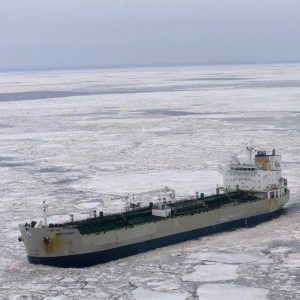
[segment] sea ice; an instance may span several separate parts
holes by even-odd
[[[189,274],[182,276],[182,280],[186,281],[203,282],[211,282],[220,281],[233,280],[237,278],[238,276],[237,271],[238,267],[237,265],[233,265],[218,263],[214,264],[204,265],[198,265],[194,267],[195,271]]]
[[[230,300],[268,300],[267,296],[269,292],[267,289],[259,288],[247,287],[229,283],[222,283],[218,284],[205,284],[200,286],[197,290],[197,294],[200,300],[225,300],[223,299]]]
[[[136,288],[138,289],[133,290],[133,295],[134,299],[139,300],[184,300],[189,295],[186,293],[177,293],[161,292],[153,291],[145,289],[141,287]]]
[[[153,190],[161,189],[167,186],[174,189],[182,195],[190,195],[194,196],[195,191],[211,193],[214,191],[216,184],[221,182],[220,175],[217,171],[211,170],[196,170],[190,171],[166,170],[165,171],[140,173],[122,174],[107,175],[100,180],[98,178],[85,180],[80,183],[81,188],[86,189],[95,189],[100,191],[103,193],[109,193],[117,188],[118,192],[123,194],[135,192],[135,193],[148,192],[149,188]],[[77,187],[79,183],[73,183],[72,186]],[[137,179],[139,183],[137,186]]]
[[[189,261],[189,262],[194,260],[195,262],[198,261],[217,262],[229,264],[240,264],[249,263],[266,264],[270,263],[270,260],[265,257],[261,255],[254,254],[248,253],[243,253],[237,252],[233,253],[219,252],[196,252],[186,256]]]
[[[247,286],[263,286],[270,290],[269,299],[295,299],[300,288],[297,273],[299,265],[299,196],[300,101],[300,64],[282,65],[217,66],[108,70],[86,70],[2,73],[0,77],[0,225],[1,229],[0,298],[35,299],[49,299],[49,289],[44,289],[49,283],[51,295],[62,298],[89,299],[108,298],[129,299],[134,287],[144,286],[144,294],[183,298],[203,280],[221,280],[240,280]],[[209,193],[214,192],[217,183],[222,183],[218,165],[225,165],[230,156],[237,154],[241,157],[246,142],[253,137],[257,146],[277,149],[283,156],[284,175],[288,180],[291,191],[291,199],[280,217],[254,227],[216,234],[85,269],[60,269],[28,264],[23,243],[18,243],[18,224],[42,217],[41,204],[44,199],[49,205],[49,222],[69,220],[69,213],[74,214],[75,221],[89,215],[90,210],[101,209],[97,203],[101,201],[104,213],[119,211],[125,207],[124,196],[129,192],[145,199],[145,203],[156,200],[162,188],[166,186],[176,189],[176,196],[194,195],[195,191]],[[201,285],[206,291],[236,294],[234,288],[240,294],[259,295],[251,288],[224,285],[219,284]],[[182,277],[196,281],[182,281]]]
[[[288,255],[289,256],[283,259],[284,261],[283,265],[286,267],[294,269],[296,269],[300,270],[300,253],[292,253]]]

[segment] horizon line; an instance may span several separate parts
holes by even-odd
[[[274,65],[295,64],[299,64],[300,61],[293,61],[284,60],[280,61],[246,61],[234,62],[236,61],[228,62],[211,62],[203,63],[205,62],[185,63],[160,63],[138,64],[122,64],[116,65],[112,64],[104,65],[97,65],[91,66],[87,65],[83,66],[72,66],[50,67],[35,67],[13,68],[0,68],[0,73],[36,72],[47,71],[60,71],[83,70],[89,70],[122,69],[154,68],[181,67],[220,66],[241,65]]]

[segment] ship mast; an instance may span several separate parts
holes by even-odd
[[[253,158],[252,154],[255,148],[254,149],[253,143],[253,139],[251,139],[249,143],[246,147],[247,152],[248,150],[249,162],[251,164],[253,164]]]
[[[48,206],[44,200],[43,202],[43,206],[42,204],[43,210],[44,223],[44,227],[47,227],[47,209],[49,205]]]

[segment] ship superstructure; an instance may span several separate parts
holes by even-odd
[[[248,146],[249,160],[246,164],[239,161],[232,161],[224,171],[224,187],[217,187],[215,195],[206,196],[202,193],[185,199],[176,200],[175,191],[170,191],[169,197],[165,197],[156,203],[151,202],[146,206],[142,207],[138,204],[131,203],[123,212],[114,214],[94,213],[92,217],[82,220],[74,220],[72,214],[69,222],[58,224],[47,224],[46,211],[47,207],[44,202],[45,219],[37,225],[35,222],[19,226],[21,234],[19,240],[24,242],[29,262],[66,267],[83,267],[105,262],[115,259],[183,241],[203,235],[268,219],[278,213],[280,209],[289,199],[289,191],[287,187],[287,181],[282,177],[281,158],[274,150],[269,154],[265,151],[257,151],[254,158],[252,156],[253,148]]]
[[[276,154],[275,149],[272,150],[272,153],[268,154],[264,150],[256,152],[254,159],[252,157],[252,149],[247,148],[250,153],[248,163],[242,163],[238,161],[232,162],[228,167],[224,175],[224,188],[229,191],[236,190],[237,185],[240,190],[260,192],[268,192],[268,198],[282,194],[287,184],[286,180],[282,177],[281,160],[281,156]]]

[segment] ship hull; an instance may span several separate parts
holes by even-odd
[[[270,212],[226,222],[178,233],[148,240],[127,245],[104,250],[80,254],[51,257],[41,257],[28,255],[28,262],[35,264],[40,264],[66,268],[70,267],[79,268],[86,267],[111,261],[162,247],[182,242],[203,236],[231,229],[254,225],[261,222],[269,220],[281,214],[283,210],[280,208]]]

